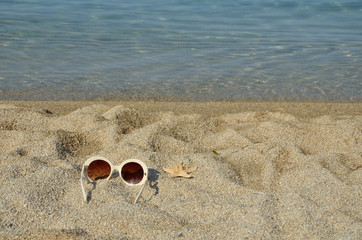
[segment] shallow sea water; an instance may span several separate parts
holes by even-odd
[[[184,0],[141,0],[135,1],[67,0],[57,1],[35,0],[2,0],[0,4],[0,100],[45,100],[111,98],[115,99],[142,98],[161,98],[203,100],[263,99],[272,100],[319,100],[346,101],[362,99],[362,1],[344,0],[293,1],[269,0],[202,0],[198,1]]]

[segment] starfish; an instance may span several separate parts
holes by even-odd
[[[174,178],[175,177],[191,178],[192,176],[188,174],[191,173],[197,170],[197,167],[189,168],[184,164],[182,163],[180,163],[169,169],[167,168],[163,168],[163,170],[170,174],[169,175],[169,176]]]

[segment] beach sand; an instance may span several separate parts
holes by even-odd
[[[218,102],[199,103],[194,102],[0,102],[0,229],[0,239],[362,239],[362,103],[356,103]],[[149,168],[150,178],[138,203],[132,204],[140,188],[123,185],[119,178],[97,181],[95,185],[84,184],[91,197],[88,203],[83,202],[79,178],[82,165],[88,158],[97,155],[104,156],[117,166],[126,159],[135,158],[142,160]],[[171,178],[161,169],[170,167],[182,161],[189,167],[199,167],[191,179]]]

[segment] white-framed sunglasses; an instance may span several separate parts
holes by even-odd
[[[87,197],[82,180],[83,176],[84,176],[88,183],[92,183],[99,179],[105,179],[109,180],[117,171],[123,183],[130,186],[138,186],[142,185],[142,187],[134,202],[134,205],[141,195],[146,184],[148,180],[149,171],[145,163],[140,160],[136,159],[129,159],[124,161],[119,165],[113,165],[110,160],[104,157],[100,156],[95,156],[86,160],[82,167],[81,173],[80,180],[84,201],[87,202]]]

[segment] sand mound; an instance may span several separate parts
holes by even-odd
[[[165,110],[163,105],[147,111],[124,104],[90,104],[62,114],[55,114],[52,110],[33,107],[20,107],[6,103],[0,105],[0,177],[2,184],[0,188],[0,238],[6,239],[131,239],[360,239],[362,226],[362,147],[362,114],[328,115],[301,118],[285,111],[252,111],[248,110],[231,113],[206,114],[200,111],[187,113]],[[86,189],[92,193],[89,204],[83,203],[79,180],[81,167],[87,158],[95,155],[102,155],[117,165],[129,158],[140,158],[150,169],[150,179],[137,205],[132,203],[140,188],[124,186],[120,179],[98,180],[95,186],[87,184]],[[161,167],[171,167],[179,162],[198,167],[192,179],[170,179]]]

